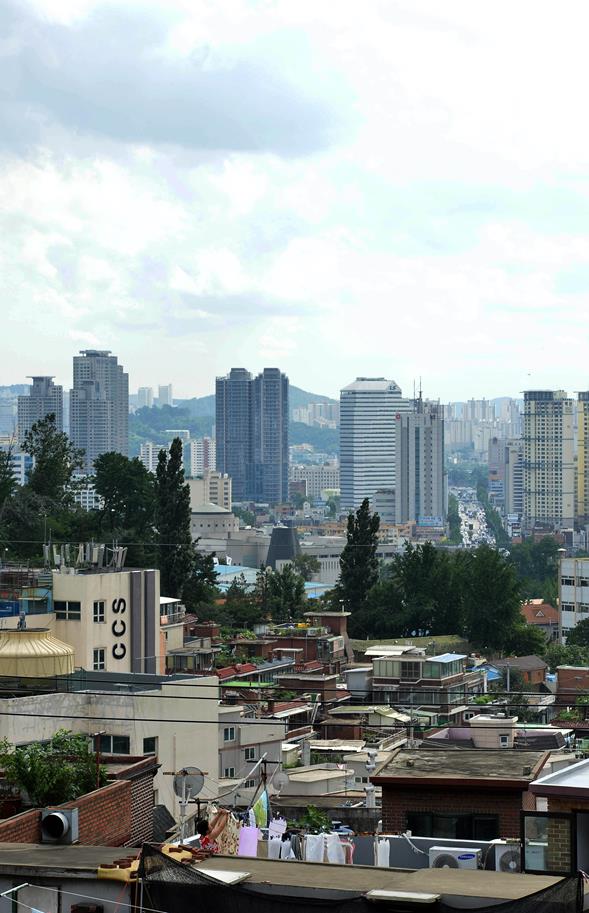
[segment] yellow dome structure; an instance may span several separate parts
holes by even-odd
[[[73,647],[53,637],[49,629],[43,628],[30,628],[22,630],[0,630],[0,676],[40,678],[74,673],[75,652]]]

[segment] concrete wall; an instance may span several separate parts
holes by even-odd
[[[34,876],[19,877],[18,871],[15,875],[0,875],[0,892],[10,889],[17,883],[24,882],[33,877],[35,884],[28,884],[13,895],[18,902],[14,906],[18,911],[25,911],[30,908],[48,913],[70,913],[71,907],[77,904],[103,904],[105,913],[118,913],[122,910],[127,910],[131,899],[131,887],[119,881],[98,880],[89,873],[86,877],[65,878],[62,873],[58,878],[41,871]],[[10,900],[4,900],[1,913],[6,913],[10,908]],[[87,900],[88,895],[99,900]]]
[[[5,709],[14,715],[0,717],[0,737],[17,744],[50,738],[58,728],[64,728],[87,734],[102,731],[109,735],[124,735],[130,737],[130,755],[143,756],[143,739],[157,737],[157,757],[161,766],[154,781],[158,802],[165,804],[173,815],[178,815],[178,803],[173,791],[173,778],[163,773],[194,765],[208,772],[208,796],[215,792],[218,763],[218,678],[214,676],[164,683],[160,689],[133,694],[106,692],[95,694],[84,692],[40,695],[5,700]]]

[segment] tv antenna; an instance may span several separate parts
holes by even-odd
[[[176,795],[179,799],[180,813],[180,842],[184,842],[185,836],[187,806],[190,802],[203,790],[205,774],[197,767],[190,766],[181,769],[174,773],[173,788]]]

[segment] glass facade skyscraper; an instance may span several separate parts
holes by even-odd
[[[227,376],[216,378],[216,470],[230,475],[233,481],[233,501],[250,500],[274,504],[288,500],[288,464],[289,380],[278,368],[266,368],[255,378],[244,368],[233,368]]]

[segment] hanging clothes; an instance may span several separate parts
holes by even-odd
[[[241,824],[235,816],[231,813],[228,817],[225,827],[217,839],[220,854],[225,855],[238,856],[239,836],[241,828]]]
[[[268,841],[268,859],[280,859],[281,854],[282,840],[280,836],[270,835]]]
[[[345,853],[338,834],[336,833],[325,834],[325,839],[328,863],[341,865],[345,864]]]
[[[323,862],[325,847],[325,834],[308,834],[305,839],[305,861],[310,862]]]
[[[378,839],[376,846],[376,865],[379,867],[390,867],[390,843],[388,839],[384,838],[385,839]]]
[[[246,826],[241,828],[239,835],[238,856],[244,856],[257,857],[259,835],[259,831],[257,827],[248,827]]]
[[[260,828],[265,828],[268,826],[269,806],[268,794],[266,790],[264,790],[254,804],[252,808],[254,814],[256,825]]]

